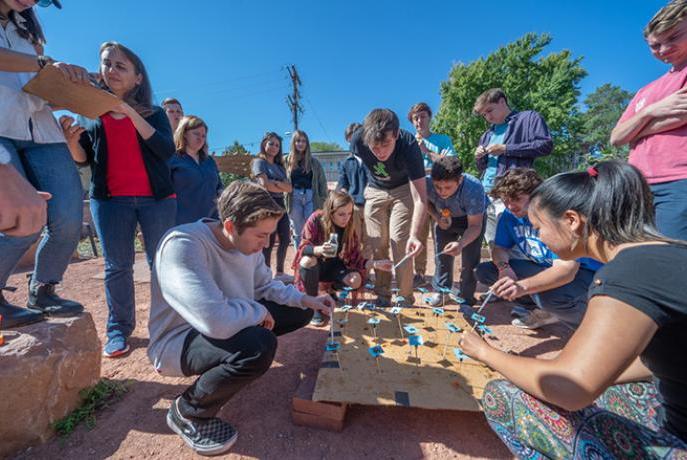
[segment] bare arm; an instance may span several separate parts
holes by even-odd
[[[427,206],[426,179],[424,177],[411,181],[410,187],[412,199],[414,204],[411,229],[411,237],[416,238],[425,222],[427,217]]]
[[[475,333],[466,334],[460,342],[468,355],[486,364],[503,375],[521,389],[535,397],[570,411],[574,411],[588,406],[629,368],[649,342],[657,330],[656,322],[640,311],[623,302],[604,296],[597,296],[591,299],[587,312],[579,328],[559,355],[551,360],[519,357],[494,349]]]
[[[268,179],[266,174],[263,173],[256,176],[257,182],[268,191],[274,193],[280,193],[284,192],[287,193],[291,191],[292,189],[291,185],[287,182],[276,181]]]
[[[652,374],[650,370],[644,365],[638,356],[633,363],[616,379],[615,384],[619,384],[650,380],[652,378]]]
[[[551,267],[542,271],[538,274],[520,281],[524,288],[526,294],[536,293],[551,290],[569,283],[574,280],[579,268],[579,263],[573,260],[564,261],[560,259],[555,259]]]
[[[0,48],[0,71],[9,72],[37,72],[41,69],[35,55],[18,52],[4,48]]]

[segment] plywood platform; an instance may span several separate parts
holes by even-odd
[[[337,308],[334,319],[336,340],[342,345],[337,353],[325,352],[314,390],[313,400],[369,405],[400,406],[434,409],[481,411],[479,401],[486,383],[500,376],[485,366],[470,359],[460,363],[452,350],[458,346],[459,333],[450,333],[445,324],[449,322],[463,329],[470,327],[456,305],[446,305],[444,313],[441,317],[434,314],[432,308],[424,307],[404,308],[400,315],[401,324],[414,326],[425,344],[417,348],[417,360],[414,348],[408,344],[408,334],[404,330],[402,339],[397,318],[390,313],[390,309],[359,310],[354,307],[347,315]],[[367,350],[377,344],[385,351],[377,360]],[[372,317],[380,318],[375,330],[367,321]],[[343,319],[349,320],[343,326],[338,323]]]

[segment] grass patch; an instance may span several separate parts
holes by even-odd
[[[120,382],[102,378],[94,386],[81,390],[80,394],[82,401],[79,407],[63,418],[57,421],[53,424],[53,428],[60,436],[64,437],[68,436],[83,422],[89,430],[95,426],[96,420],[96,412],[109,406],[120,399],[128,390],[129,382]]]

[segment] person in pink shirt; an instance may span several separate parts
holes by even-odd
[[[616,146],[630,145],[629,163],[640,170],[650,185],[653,196],[658,229],[665,235],[672,238],[687,240],[687,88],[685,84],[687,80],[687,0],[674,0],[656,13],[643,32],[653,56],[672,66],[668,72],[638,91],[611,133],[611,143]]]

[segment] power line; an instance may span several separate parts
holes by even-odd
[[[313,104],[310,99],[306,96],[304,96],[304,98],[310,107],[318,123],[319,124],[328,140],[332,140],[328,133],[326,129],[321,121]]]

